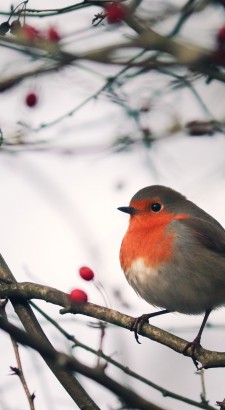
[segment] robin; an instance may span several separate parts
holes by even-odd
[[[129,283],[140,296],[153,306],[163,308],[163,310],[142,316],[136,320],[134,328],[136,340],[138,341],[138,328],[151,317],[171,312],[196,315],[204,313],[204,318],[198,333],[193,342],[188,344],[187,348],[191,346],[193,350],[200,345],[201,335],[211,311],[215,308],[225,305],[225,230],[215,219],[181,194],[170,188],[158,185],[153,185],[142,189],[133,196],[128,206],[117,208],[121,211],[130,214],[129,226],[122,242],[120,253],[120,260],[122,268]]]

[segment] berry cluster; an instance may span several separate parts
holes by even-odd
[[[86,302],[88,301],[88,297],[86,293],[86,292],[81,289],[73,289],[69,294],[69,301],[73,303],[79,303]],[[82,279],[86,281],[90,281],[94,279],[94,274],[93,270],[86,266],[84,266],[79,269],[79,274]]]
[[[9,31],[12,35],[16,36],[24,41],[26,41],[30,43],[32,43],[39,40],[45,41],[53,43],[58,43],[61,39],[61,37],[57,30],[53,27],[49,27],[46,31],[40,31],[38,30],[34,27],[30,25],[26,24],[21,25],[21,23],[19,19],[17,19],[12,21],[12,23],[9,22],[9,20],[0,24],[0,36],[5,36]]]

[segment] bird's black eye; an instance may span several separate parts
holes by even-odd
[[[151,206],[151,210],[155,213],[159,212],[162,208],[162,205],[161,204],[156,202],[157,203],[152,203]]]

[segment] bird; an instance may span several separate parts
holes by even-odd
[[[202,333],[212,310],[225,305],[225,230],[219,222],[206,212],[177,191],[162,185],[152,185],[139,190],[132,198],[128,206],[121,207],[117,209],[130,215],[129,226],[123,238],[120,250],[120,263],[128,282],[140,297],[155,307],[162,308],[157,312],[143,315],[137,318],[133,327],[136,339],[139,343],[138,334],[140,327],[151,317],[172,312],[190,315],[199,315],[204,313],[204,317],[198,333],[193,342],[187,344],[186,348],[191,347],[194,356],[195,349],[200,346]]]

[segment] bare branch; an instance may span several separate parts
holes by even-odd
[[[10,374],[16,375],[18,376],[23,388],[27,398],[29,404],[30,410],[35,410],[34,402],[35,396],[34,392],[31,394],[29,390],[23,370],[21,361],[20,356],[18,345],[16,341],[12,335],[10,335],[11,340],[12,344],[15,354],[17,365],[17,367],[10,366],[12,373]],[[5,309],[7,301],[1,301],[0,304],[0,313],[6,322],[8,322],[8,320]]]
[[[73,373],[60,368],[47,356],[43,355],[42,357],[51,370],[55,375],[64,388],[74,401],[80,408],[84,408],[88,410],[100,410],[99,408],[90,397],[84,388],[83,388],[75,377]],[[55,350],[42,329],[31,308],[26,300],[19,299],[15,297],[11,299],[9,298],[13,306],[15,311],[27,332],[28,337],[35,339],[36,343],[45,344],[50,352],[51,350],[54,355]],[[12,273],[1,255],[0,256],[0,282],[12,283],[16,286],[16,281]]]
[[[29,302],[33,307],[62,334],[70,341],[74,342],[74,348],[80,348],[85,350],[95,355],[100,359],[104,359],[106,362],[111,364],[116,367],[129,376],[134,378],[152,388],[162,393],[163,397],[170,397],[176,400],[189,404],[198,408],[209,410],[215,410],[215,408],[209,405],[206,400],[202,400],[202,402],[196,402],[196,401],[172,392],[165,388],[155,383],[135,372],[130,369],[114,359],[110,356],[105,354],[101,348],[96,350],[85,344],[81,342],[73,335],[68,333],[57,321],[53,319],[45,312],[33,302]],[[203,371],[201,370],[201,376]],[[204,397],[203,394],[202,392],[202,397]]]
[[[72,372],[73,371],[78,372],[85,376],[94,380],[112,391],[127,403],[130,408],[137,408],[143,410],[163,410],[163,409],[144,399],[129,389],[123,386],[105,374],[104,369],[100,367],[91,368],[82,364],[76,359],[65,354],[57,351],[44,342],[39,343],[36,338],[26,333],[17,327],[9,323],[2,317],[0,317],[0,328],[8,333],[16,339],[21,344],[29,346],[39,352],[43,357],[47,357],[49,361],[54,362],[57,367],[61,370]]]
[[[40,299],[53,304],[65,307],[59,312],[62,314],[70,313],[77,314],[81,314],[95,318],[124,328],[130,330],[135,318],[121,313],[117,311],[100,306],[91,303],[73,304],[73,306],[70,305],[67,294],[54,288],[49,287],[28,282],[10,284],[0,286],[0,297],[4,298],[7,297],[18,300]],[[183,354],[188,357],[192,357],[192,352],[190,347],[186,352],[187,341],[175,336],[152,325],[144,324],[140,332],[141,335],[166,346],[181,354]],[[196,360],[200,362],[203,368],[225,367],[225,353],[210,351],[200,347],[195,352]]]

